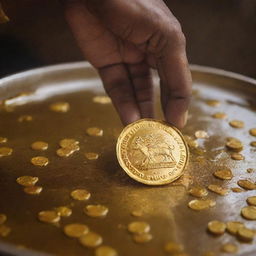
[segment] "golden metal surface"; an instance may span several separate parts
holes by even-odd
[[[224,222],[233,221],[243,222],[248,229],[255,229],[255,221],[244,219],[240,214],[241,209],[247,205],[246,200],[249,196],[255,196],[255,190],[248,190],[238,193],[232,191],[223,197],[209,191],[207,198],[216,201],[216,206],[202,211],[194,211],[188,208],[188,202],[194,199],[187,191],[196,184],[206,187],[210,184],[218,184],[230,189],[238,186],[236,181],[246,179],[256,182],[255,149],[248,144],[256,138],[249,134],[249,130],[256,127],[256,81],[231,74],[202,68],[193,70],[194,87],[199,93],[193,96],[188,123],[183,132],[195,140],[194,135],[197,130],[206,130],[210,138],[197,140],[198,148],[191,147],[190,162],[183,176],[172,184],[158,187],[147,186],[134,181],[122,170],[117,161],[115,151],[116,140],[123,128],[112,104],[101,104],[93,102],[93,96],[104,95],[101,83],[96,73],[90,66],[83,64],[74,64],[46,68],[13,76],[0,81],[0,100],[14,96],[25,91],[35,92],[33,102],[18,106],[12,112],[0,111],[0,135],[9,139],[4,145],[13,149],[12,155],[0,158],[0,212],[8,216],[5,225],[11,228],[11,232],[5,237],[0,239],[0,250],[12,251],[14,255],[21,254],[26,255],[27,249],[34,251],[36,256],[46,253],[54,255],[73,256],[94,255],[95,251],[80,245],[77,239],[68,238],[63,232],[63,226],[72,223],[82,223],[103,237],[104,244],[115,248],[120,256],[165,256],[164,246],[168,241],[184,245],[184,251],[191,256],[200,256],[212,251],[217,255],[221,255],[220,250],[222,244],[235,241],[240,249],[236,256],[254,256],[256,252],[255,243],[241,243],[236,241],[236,237],[226,233],[219,237],[214,237],[206,232],[207,223],[214,219]],[[129,223],[136,220],[145,221],[151,225],[152,240],[144,245],[135,243],[126,228]],[[39,222],[36,214],[47,209],[52,210],[61,205],[69,207],[73,210],[72,216],[60,218],[59,226]],[[16,178],[26,175],[39,177],[42,192],[36,196],[27,195],[16,182]],[[36,140],[48,141],[49,149],[39,153],[49,159],[50,163],[42,168],[31,164],[29,160],[38,153],[29,147]],[[73,138],[80,142],[80,150],[67,158],[58,157],[55,152],[59,147],[59,141],[64,138]],[[234,137],[243,142],[244,148],[241,153],[245,156],[245,160],[237,161],[231,159],[229,150],[225,147],[227,137]],[[109,208],[109,214],[103,219],[87,217],[82,210],[88,204],[102,204]],[[89,190],[92,197],[87,201],[78,201],[69,196],[72,191],[79,188]],[[70,103],[70,110],[65,113],[49,111],[49,104],[62,101]],[[220,180],[213,177],[214,172],[225,167],[232,170],[233,176],[232,180]],[[85,130],[90,127],[100,127],[104,132],[102,137],[87,136]],[[245,122],[245,127],[241,129],[234,129],[227,123],[235,118]],[[95,161],[88,161],[84,156],[84,152],[97,152],[101,156]],[[253,239],[253,231],[240,230],[241,239]],[[31,115],[34,119],[29,122],[17,122],[20,115]],[[207,99],[218,100],[222,103],[215,107],[204,104]],[[227,119],[216,119],[211,116],[217,112],[225,112]],[[130,214],[135,210],[141,210],[144,214],[140,217],[135,217]],[[157,118],[161,117],[158,104]],[[24,96],[28,101],[33,96]],[[65,94],[54,95],[54,92]],[[246,172],[250,168],[255,171]]]

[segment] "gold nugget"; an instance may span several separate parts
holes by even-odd
[[[76,200],[82,201],[87,200],[89,199],[91,195],[90,192],[84,189],[77,189],[71,192],[71,197]]]
[[[0,225],[1,225],[6,222],[7,218],[8,217],[4,214],[0,214]]]
[[[31,148],[34,150],[39,150],[43,151],[48,149],[48,143],[41,141],[37,141],[31,144]]]
[[[134,234],[133,236],[133,240],[137,243],[146,243],[152,240],[153,236],[149,233],[143,233],[141,234]]]
[[[255,136],[256,136],[256,128],[253,128],[249,130],[250,135]]]
[[[110,97],[106,96],[97,96],[93,97],[93,102],[96,103],[103,104],[107,104],[111,103],[111,101]]]
[[[102,244],[103,241],[102,237],[98,234],[94,232],[88,232],[88,233],[84,235],[79,238],[79,241],[83,246],[91,248],[94,247],[96,247]]]
[[[38,177],[28,176],[22,176],[20,177],[19,177],[16,179],[17,183],[23,186],[27,187],[34,186],[38,181],[39,180]]]
[[[255,184],[252,182],[248,180],[239,180],[237,183],[239,186],[247,190],[252,190],[256,189],[256,184]]]
[[[43,188],[40,186],[28,186],[30,187],[25,187],[24,190],[25,193],[32,195],[37,195],[41,193]]]
[[[5,143],[9,140],[8,139],[4,137],[0,137],[0,143]]]
[[[147,233],[150,231],[150,225],[148,223],[141,221],[137,221],[135,222],[131,222],[128,226],[128,230],[129,232],[138,234]]]
[[[222,196],[227,195],[229,190],[226,188],[224,188],[218,185],[214,184],[210,184],[208,187],[209,190],[213,192]]]
[[[50,110],[54,111],[55,112],[60,112],[64,113],[68,111],[69,111],[70,107],[69,103],[67,102],[57,102],[50,105]]]
[[[98,136],[103,136],[103,130],[99,128],[95,127],[91,127],[86,130],[86,131],[89,136],[96,136],[100,137]]]
[[[78,238],[88,233],[89,231],[89,230],[88,226],[87,226],[83,224],[75,223],[73,224],[69,224],[64,227],[64,230],[63,230],[66,235],[70,237],[77,238]]]
[[[57,211],[42,211],[38,213],[38,218],[41,222],[50,223],[56,223],[60,221],[60,216],[55,212]]]
[[[13,150],[12,148],[6,147],[0,147],[0,157],[10,156],[12,154]]]
[[[221,248],[222,251],[226,253],[234,253],[238,252],[238,248],[235,244],[229,243],[225,243],[227,244],[223,244]]]
[[[189,189],[189,194],[193,196],[201,198],[202,197],[204,197],[208,195],[208,193],[207,189],[203,188],[205,187],[197,186],[195,186]]]
[[[48,158],[47,158],[43,156],[37,156],[32,158],[31,157],[31,162],[33,165],[43,167],[48,165],[49,163],[49,162]]]
[[[230,234],[235,235],[237,234],[238,229],[242,228],[243,226],[244,228],[244,224],[241,222],[227,222],[226,225],[226,229]]]
[[[241,211],[241,215],[245,218],[249,220],[256,220],[256,206],[245,206],[247,207],[243,207]]]
[[[234,128],[244,128],[244,122],[242,121],[237,120],[233,120],[229,122],[229,125]]]
[[[255,235],[255,231],[247,228],[245,227],[241,227],[243,228],[239,228],[237,232],[237,237],[242,241],[247,242],[251,242],[253,239]]]
[[[185,247],[181,244],[174,242],[169,242],[165,244],[164,248],[165,252],[172,254],[181,253],[183,252],[184,248]]]
[[[223,180],[231,180],[233,177],[232,171],[231,170],[227,168],[223,168],[223,169],[216,170],[213,174],[215,177]]]
[[[256,206],[256,196],[250,196],[252,197],[248,197],[247,200],[246,200],[249,205]]]
[[[85,214],[91,217],[105,217],[108,213],[108,208],[106,206],[102,205],[87,205],[84,209]]]
[[[64,206],[60,206],[60,207],[55,208],[55,210],[59,216],[64,217],[69,217],[72,213],[72,209],[71,209],[68,207]]]
[[[222,222],[215,220],[214,221],[210,221],[208,224],[208,231],[211,233],[215,235],[221,235],[225,233],[226,228],[226,224]]]
[[[11,228],[5,225],[0,225],[0,236],[3,237],[7,237],[10,233],[11,232]]]
[[[97,160],[99,156],[99,154],[91,152],[86,153],[84,154],[87,159],[90,160]]]
[[[227,117],[227,115],[225,113],[221,112],[217,112],[213,114],[212,117],[218,119],[226,119]]]
[[[210,199],[197,199],[190,201],[188,204],[189,208],[190,208],[197,211],[208,209],[215,206],[216,204],[216,202]]]
[[[232,152],[231,157],[233,160],[239,160],[237,161],[241,160],[244,160],[245,158],[242,154],[238,153],[233,153]]]

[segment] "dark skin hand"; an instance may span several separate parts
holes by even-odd
[[[150,68],[157,69],[160,79],[162,108],[167,121],[180,129],[186,124],[187,113],[191,92],[191,75],[189,70],[185,47],[185,39],[179,23],[162,0],[65,0],[65,7],[67,20],[78,43],[86,59],[97,69],[102,80],[106,91],[111,98],[114,105],[118,112],[123,123],[128,124],[141,118],[154,117],[153,86]]]

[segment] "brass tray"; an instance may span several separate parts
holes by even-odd
[[[19,97],[13,100],[18,105],[13,112],[0,111],[0,135],[9,138],[7,145],[15,149],[11,156],[0,158],[0,211],[8,216],[7,224],[12,230],[9,236],[1,239],[0,247],[1,255],[94,255],[94,250],[82,247],[76,239],[70,239],[63,234],[62,229],[65,224],[74,222],[85,223],[93,230],[103,236],[104,244],[114,247],[121,256],[158,256],[167,255],[163,249],[166,242],[175,241],[184,244],[186,253],[192,256],[199,256],[208,251],[214,251],[219,256],[222,243],[233,242],[239,246],[239,252],[235,255],[256,255],[256,242],[249,244],[237,242],[236,238],[226,233],[219,237],[213,237],[206,232],[207,224],[210,220],[217,219],[223,221],[244,221],[248,227],[256,229],[256,221],[245,221],[240,215],[241,208],[246,205],[246,197],[256,194],[255,190],[238,193],[231,192],[226,196],[220,196],[210,192],[208,197],[217,201],[216,206],[207,210],[196,212],[188,208],[187,203],[194,198],[187,193],[188,188],[196,184],[206,186],[212,183],[221,184],[228,188],[237,187],[236,182],[243,177],[256,181],[256,171],[247,174],[246,168],[256,168],[256,150],[248,145],[254,138],[247,133],[250,128],[256,127],[256,81],[240,75],[206,67],[191,66],[194,84],[194,94],[190,110],[189,121],[183,133],[193,136],[196,130],[206,130],[211,138],[199,141],[200,146],[206,150],[200,161],[197,154],[192,152],[189,166],[183,176],[171,185],[152,187],[135,182],[122,171],[116,160],[115,143],[122,126],[116,113],[111,104],[105,105],[93,103],[92,96],[104,94],[101,84],[96,72],[88,63],[82,62],[46,67],[14,75],[0,80],[0,101],[24,92],[34,92],[23,97]],[[73,213],[70,217],[61,219],[59,227],[37,221],[37,212],[62,205],[71,205]],[[127,224],[135,220],[147,221],[151,225],[152,241],[145,244],[137,244],[133,242],[131,236],[126,229]],[[39,185],[43,186],[43,191],[39,196],[26,195],[15,181],[21,175],[39,176]],[[74,138],[80,141],[81,150],[67,159],[56,157],[59,139],[68,137]],[[232,136],[244,141],[245,149],[241,152],[246,158],[242,161],[230,160],[230,154],[225,148],[225,139]],[[105,219],[88,218],[83,212],[83,207],[89,203],[99,203],[109,207],[109,213]],[[93,195],[88,202],[74,201],[69,194],[75,188],[87,188]],[[234,179],[224,182],[213,177],[213,171],[222,166],[230,167],[234,174]],[[58,101],[69,101],[71,108],[66,114],[49,112],[49,104]],[[30,158],[39,154],[49,157],[50,165],[41,168],[31,165]],[[46,140],[49,144],[49,149],[42,153],[31,150],[30,144],[37,140]],[[85,129],[91,126],[101,127],[104,131],[103,138],[94,138],[86,136]],[[237,119],[245,122],[245,129],[233,129],[228,124],[228,120]],[[224,111],[228,116],[227,120],[212,119],[211,114],[218,111]],[[97,161],[86,160],[84,152],[97,152],[101,155]],[[17,118],[27,113],[33,117],[33,121],[18,123]],[[221,102],[220,106],[213,108],[204,102],[208,99],[215,99]],[[142,217],[131,217],[131,212],[137,209],[144,211]]]

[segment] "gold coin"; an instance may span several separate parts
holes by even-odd
[[[116,150],[117,150],[117,156],[119,163],[126,173],[132,178],[142,183],[150,185],[161,185],[170,183],[180,177],[183,173],[188,161],[189,153],[187,146],[180,132],[175,128],[164,122],[151,119],[142,119],[125,127],[118,139]]]
[[[56,152],[56,154],[60,157],[68,157],[74,153],[74,150],[71,148],[59,148]]]
[[[208,192],[206,188],[199,186],[195,186],[189,189],[189,194],[196,197],[200,197],[198,198],[204,197],[208,195]]]
[[[242,241],[247,242],[251,242],[253,239],[255,235],[255,231],[252,230],[245,227],[241,227],[243,228],[239,228],[237,232],[237,237]]]
[[[30,186],[34,186],[38,181],[39,180],[38,177],[28,176],[23,176],[19,177],[16,179],[17,183],[23,186],[30,187]]]
[[[0,137],[0,143],[5,143],[9,140],[8,139],[4,137]]]
[[[212,113],[212,117],[218,119],[226,119],[227,117],[227,115],[225,113],[221,112],[217,112],[213,114]]]
[[[96,247],[102,244],[103,241],[102,237],[98,234],[94,232],[88,232],[88,233],[84,235],[79,238],[79,241],[83,246],[91,248],[94,247]]]
[[[215,107],[219,106],[220,105],[220,101],[211,99],[207,100],[206,99],[205,103],[210,106]]]
[[[74,223],[73,224],[69,224],[64,226],[64,230],[63,230],[66,235],[70,237],[78,238],[88,233],[89,231],[89,230],[88,226],[84,225],[85,224]]]
[[[3,237],[7,237],[10,233],[11,232],[11,228],[5,225],[0,225],[0,236]]]
[[[199,130],[195,132],[195,137],[199,139],[204,139],[209,138],[209,136],[207,132],[203,130]]]
[[[131,212],[131,215],[135,217],[141,217],[143,214],[143,212],[139,210],[135,210]]]
[[[85,189],[77,189],[71,192],[71,197],[76,200],[82,201],[87,200],[89,199],[91,195],[90,192]]]
[[[248,180],[239,180],[237,183],[239,186],[247,190],[252,190],[256,189],[256,184],[255,184],[252,182]]]
[[[237,234],[238,229],[244,227],[244,224],[241,222],[227,222],[226,225],[226,229],[230,234],[235,235]]]
[[[225,243],[227,244],[223,244],[221,248],[222,252],[229,253],[234,253],[238,252],[238,248],[235,244],[229,243]]]
[[[33,120],[33,117],[30,115],[23,115],[18,118],[18,122],[29,122]]]
[[[106,206],[102,205],[87,205],[84,209],[85,214],[91,217],[105,217],[108,213],[108,208]]]
[[[241,141],[235,138],[229,138],[226,143],[226,147],[230,150],[232,150],[238,152],[242,150],[243,149],[243,145]]]
[[[116,250],[109,246],[102,246],[98,247],[95,251],[95,256],[117,256],[118,254]]]
[[[141,221],[135,221],[137,222],[133,222],[129,223],[128,227],[128,231],[132,233],[140,234],[144,233],[148,233],[150,230],[150,225],[148,223]]]
[[[25,193],[32,195],[37,195],[41,193],[42,189],[42,187],[40,186],[28,186],[30,187],[25,187],[24,190]]]
[[[153,236],[149,233],[143,233],[141,234],[134,234],[133,236],[133,240],[137,243],[146,243],[152,240]]]
[[[86,132],[89,136],[96,136],[100,137],[98,136],[103,136],[103,130],[99,128],[95,127],[91,127],[87,129]]]
[[[93,102],[96,103],[103,104],[107,104],[111,103],[111,101],[110,97],[106,96],[97,96],[93,97]]]
[[[69,103],[67,102],[57,102],[50,105],[50,110],[54,111],[55,112],[60,112],[64,113],[68,111],[69,111],[70,107]]]
[[[41,141],[35,141],[37,142],[32,143],[31,148],[34,150],[39,150],[43,151],[48,149],[48,143]]]
[[[231,157],[233,160],[239,160],[237,161],[241,160],[244,160],[245,158],[242,154],[238,153],[233,153],[232,152]]]
[[[62,206],[55,208],[55,210],[59,216],[64,217],[69,217],[72,213],[72,209],[69,208],[65,206]]]
[[[61,140],[60,139],[59,145],[63,148],[71,147],[72,146],[80,144],[78,143],[80,142],[76,140],[71,138],[66,138]]]
[[[194,140],[191,136],[185,135],[183,137],[185,141],[189,147],[189,148],[194,149],[198,148],[199,145],[197,140]]]
[[[54,211],[42,211],[38,213],[38,218],[41,222],[50,223],[56,223],[60,221],[60,216]]]
[[[210,207],[214,207],[216,204],[216,202],[210,199],[197,199],[190,201],[188,204],[188,205],[191,209],[199,211],[202,210],[209,209]]]
[[[255,136],[256,136],[256,128],[253,128],[249,130],[250,135]]]
[[[241,211],[241,215],[245,218],[249,220],[256,220],[256,206],[245,206],[247,207],[243,207]]]
[[[231,188],[232,191],[236,193],[240,193],[245,191],[244,190],[238,187],[233,187],[235,188]]]
[[[5,221],[6,223],[7,217],[5,214],[0,214],[0,225],[2,225]]]
[[[0,147],[0,157],[3,157],[11,155],[13,151],[13,149],[8,147]]]
[[[215,220],[214,221],[210,221],[208,224],[208,231],[211,233],[215,235],[221,235],[225,233],[226,228],[226,224],[222,222]]]
[[[250,196],[252,197],[248,197],[247,200],[246,200],[249,205],[256,206],[256,196]]]
[[[219,185],[214,184],[210,184],[208,187],[209,190],[217,194],[222,195],[222,196],[227,195],[229,190],[226,188],[224,188]]]
[[[233,177],[232,171],[231,170],[227,168],[223,168],[223,169],[216,170],[213,174],[215,177],[223,180],[231,180]]]
[[[84,154],[87,159],[90,160],[97,160],[99,156],[99,154],[91,152],[86,153]]]
[[[233,120],[229,122],[229,125],[234,128],[244,128],[244,122],[239,120]]]
[[[256,147],[256,141],[253,141],[249,144],[253,147]]]
[[[48,158],[47,158],[43,156],[38,156],[31,158],[31,163],[36,166],[40,166],[41,167],[46,166],[50,163],[49,162]]]
[[[179,253],[183,252],[184,248],[182,244],[176,243],[171,241],[171,242],[166,243],[164,247],[165,252],[172,254]]]
[[[252,168],[248,168],[247,171],[249,173],[251,173],[255,170]]]

